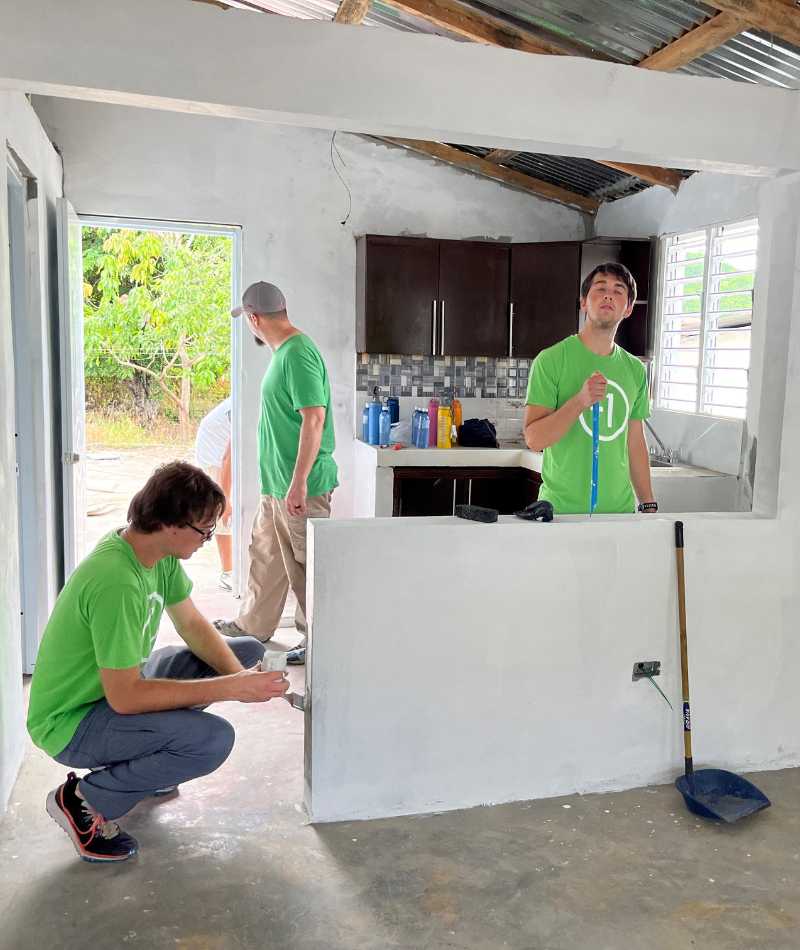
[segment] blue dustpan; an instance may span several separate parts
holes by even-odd
[[[680,635],[681,672],[682,676],[685,774],[676,780],[676,787],[681,793],[690,811],[702,817],[720,820],[731,823],[770,806],[771,802],[756,786],[732,772],[716,769],[702,769],[694,772],[692,755],[691,728],[685,598],[683,522],[677,521],[675,525],[675,537]]]
[[[702,817],[720,820],[731,823],[770,806],[771,802],[758,788],[745,779],[731,772],[718,769],[702,769],[679,777],[675,783],[690,811]]]

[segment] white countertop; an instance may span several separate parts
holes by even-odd
[[[359,454],[365,454],[377,468],[416,467],[507,467],[522,468],[541,473],[543,453],[531,451],[518,442],[501,443],[501,448],[470,448],[457,446],[451,449],[405,447],[401,449],[378,447],[356,440]],[[668,467],[653,467],[650,472],[654,481],[679,477],[705,477],[730,478],[734,477],[715,471],[678,463]]]

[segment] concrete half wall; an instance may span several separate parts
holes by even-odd
[[[313,522],[312,568],[311,733],[306,803],[313,821],[363,819],[569,794],[622,789],[670,781],[682,768],[682,730],[673,525],[667,519],[619,516],[584,520],[571,518],[545,525],[504,518],[495,526],[444,518]],[[792,542],[775,520],[741,520],[688,515],[686,529],[687,589],[696,764],[747,770],[800,765],[800,696],[795,683],[800,647],[793,620],[800,610]],[[672,711],[647,681],[631,682],[633,663],[660,659],[664,669],[658,683],[673,703]]]

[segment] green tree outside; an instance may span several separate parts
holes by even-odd
[[[232,257],[232,239],[222,236],[95,228],[85,228],[84,233],[84,329],[85,371],[88,379],[127,380],[137,377],[148,388],[156,387],[166,405],[172,407],[179,420],[182,440],[190,437],[190,417],[193,392],[208,390],[230,369],[230,296]]]

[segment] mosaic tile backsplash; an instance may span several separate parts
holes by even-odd
[[[532,360],[511,358],[376,354],[361,353],[356,356],[356,391],[370,394],[377,385],[382,396],[415,397],[427,396],[470,398],[524,399],[527,391],[528,376]]]

